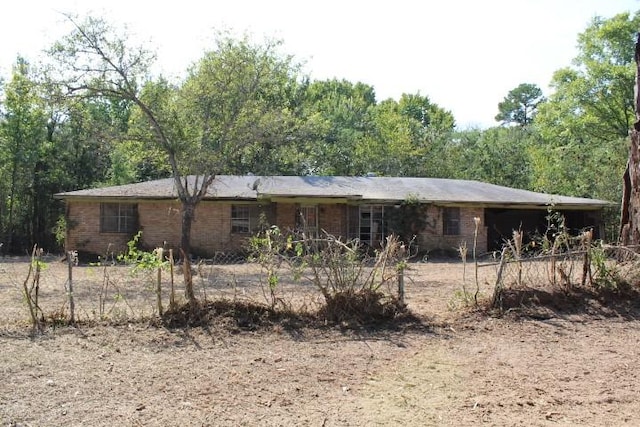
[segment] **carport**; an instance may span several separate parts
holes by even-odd
[[[511,238],[514,230],[523,230],[526,241],[530,241],[536,237],[548,232],[553,221],[550,209],[520,209],[513,207],[485,208],[485,223],[487,227],[488,251],[499,250],[507,240]],[[565,226],[570,234],[577,235],[582,231],[589,229],[593,230],[594,238],[601,238],[602,232],[601,210],[554,210],[565,218]]]

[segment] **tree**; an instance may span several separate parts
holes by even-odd
[[[59,103],[54,89],[43,80],[41,71],[19,56],[13,69],[13,73],[4,93],[0,115],[0,234],[3,239],[3,249],[15,253],[23,253],[37,243],[41,247],[51,250],[57,249],[58,244],[52,231],[63,210],[61,202],[53,198],[54,193],[83,188],[104,182],[109,165],[110,141],[127,128],[127,106],[105,100],[78,99],[68,103]]]
[[[544,99],[542,91],[537,85],[528,83],[523,83],[511,90],[501,103],[498,106],[499,112],[494,119],[505,124],[515,123],[520,126],[528,126],[533,120],[538,106]]]
[[[310,131],[308,143],[307,157],[304,161],[306,168],[306,173],[329,175],[353,175],[361,173],[354,158],[354,152],[370,129],[371,123],[370,115],[371,109],[376,103],[374,90],[372,86],[362,83],[352,83],[345,80],[328,80],[311,82],[304,92],[304,106],[305,114],[310,125]]]
[[[103,20],[89,17],[81,23],[68,16],[74,29],[51,48],[50,55],[55,61],[56,80],[69,97],[110,98],[132,103],[137,110],[138,120],[134,132],[138,138],[145,139],[163,152],[170,167],[182,209],[181,249],[187,261],[190,256],[191,226],[195,216],[195,209],[214,181],[216,174],[226,170],[228,162],[240,168],[249,149],[266,141],[286,140],[281,133],[292,116],[286,106],[287,90],[295,85],[298,67],[294,65],[290,56],[281,56],[277,50],[281,42],[269,41],[262,45],[251,44],[248,39],[236,40],[221,35],[214,50],[206,53],[189,71],[187,78],[180,86],[161,78],[153,80],[149,76],[154,56],[148,49],[128,46],[126,36]],[[195,302],[191,275],[185,270],[185,284],[187,297],[190,302]]]
[[[429,97],[418,94],[407,94],[403,94],[398,102],[398,110],[402,116],[414,119],[420,126],[424,130],[429,130],[437,132],[450,132],[455,126],[455,120],[451,112],[444,109],[432,102]]]
[[[417,130],[420,126],[418,122],[400,114],[397,102],[392,99],[388,99],[372,107],[370,114],[370,125],[368,130],[356,144],[351,156],[351,161],[357,174],[363,175],[367,173],[373,173],[386,176],[404,176],[411,175],[413,170],[413,164],[410,160],[419,156],[415,145],[418,139]]]
[[[625,168],[624,143],[634,122],[634,83],[635,69],[633,61],[635,39],[640,23],[640,12],[634,14],[622,13],[608,19],[595,17],[578,37],[578,53],[571,67],[562,68],[554,73],[551,84],[554,91],[547,101],[539,106],[534,126],[541,135],[544,143],[533,152],[535,177],[534,189],[615,200],[622,197],[620,181],[614,177]]]
[[[560,143],[570,139],[609,140],[627,137],[634,120],[633,91],[634,77],[633,56],[635,35],[640,27],[640,12],[633,15],[624,12],[609,19],[595,17],[585,31],[578,36],[578,54],[573,62],[575,67],[566,67],[555,72],[552,79],[551,86],[554,90],[548,101],[539,106],[535,123],[546,140],[555,139]]]
[[[581,197],[593,197],[608,200],[619,200],[621,189],[620,177],[624,171],[626,151],[627,150],[622,138],[605,141],[591,139],[570,139],[561,144],[535,143],[529,147],[531,179],[530,190]]]
[[[635,110],[636,120],[633,128],[631,132],[631,141],[627,165],[623,177],[623,193],[621,205],[621,223],[619,236],[619,240],[623,245],[627,245],[631,244],[636,245],[640,244],[640,92],[640,35],[639,33],[635,47],[636,78],[635,85]]]
[[[189,113],[184,118],[189,132],[187,140],[192,142],[182,162],[194,164],[193,152],[204,162],[197,169],[207,172],[234,174],[272,172],[278,168],[269,168],[268,160],[278,161],[270,155],[284,144],[295,145],[304,126],[298,118],[300,113],[297,106],[299,96],[298,65],[294,64],[292,57],[280,55],[277,50],[282,42],[268,40],[262,45],[253,44],[247,38],[236,40],[223,35],[218,40],[217,48],[205,54],[192,68],[178,93],[179,111]]]
[[[114,167],[115,155],[121,143],[126,140],[132,104],[116,100],[92,98],[76,98],[63,101],[54,95],[50,102],[52,111],[49,119],[50,139],[55,147],[57,166],[66,172],[58,177],[58,191],[66,191],[102,185],[107,181]],[[127,154],[134,157],[137,153],[131,151]]]
[[[526,189],[530,188],[533,176],[532,172],[531,151],[539,142],[539,137],[532,128],[514,127],[494,127],[483,131],[475,130],[460,131],[456,136],[459,146],[456,151],[453,147],[447,154],[447,158],[453,159],[457,166],[453,177],[457,178],[479,180],[503,186]]]
[[[37,222],[43,212],[38,208],[40,184],[39,180],[45,167],[46,158],[44,154],[47,124],[46,112],[36,84],[32,79],[29,63],[19,56],[13,69],[13,75],[5,90],[4,119],[0,128],[1,138],[0,155],[2,165],[0,171],[2,186],[0,190],[1,200],[7,204],[0,208],[0,226],[3,230],[4,240],[8,250],[14,250],[18,247],[29,248],[25,238],[31,239],[31,244],[37,238],[35,234],[41,229],[41,222]]]
[[[442,176],[444,171],[442,152],[455,125],[453,115],[430,101],[428,97],[417,94],[403,94],[398,102],[389,98],[370,108],[370,124],[365,136],[359,140],[354,153],[356,168],[362,172],[372,172],[389,176]]]
[[[450,174],[449,163],[445,160],[452,133],[455,127],[455,120],[453,114],[434,103],[428,97],[419,94],[402,94],[398,103],[398,111],[403,118],[408,121],[405,131],[407,130],[411,133],[412,149],[405,153],[406,163],[411,166],[402,175],[409,176],[421,176],[444,177]]]

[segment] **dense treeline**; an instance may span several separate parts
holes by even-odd
[[[472,179],[531,190],[619,201],[628,148],[626,137],[634,119],[633,102],[634,73],[633,58],[635,35],[640,25],[640,14],[621,14],[609,19],[595,18],[578,37],[579,55],[554,74],[551,84],[553,91],[546,99],[539,87],[525,82],[510,92],[496,108],[499,126],[487,129],[458,129],[453,114],[421,94],[404,94],[398,99],[376,100],[374,86],[342,80],[310,81],[302,75],[294,59],[280,52],[278,41],[258,44],[221,35],[219,43],[188,70],[184,81],[174,82],[150,75],[148,66],[152,56],[137,56],[124,45],[117,45],[123,61],[131,61],[116,78],[104,73],[83,81],[73,37],[62,39],[49,50],[50,64],[31,64],[23,58],[17,58],[11,78],[0,84],[0,238],[4,252],[25,253],[34,243],[51,250],[60,249],[57,228],[65,208],[53,193],[91,187],[135,182],[203,171],[220,174],[296,174],[420,176]],[[114,36],[105,22],[90,19],[76,29],[92,29],[96,35]],[[610,222],[613,228],[617,219],[613,211]]]

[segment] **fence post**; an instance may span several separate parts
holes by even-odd
[[[551,248],[551,272],[552,284],[555,288],[556,282],[556,278],[557,274],[556,267],[556,243],[555,240]]]
[[[503,288],[502,279],[503,271],[506,259],[506,255],[507,247],[504,247],[501,253],[501,258],[497,274],[495,287],[494,288],[494,292],[492,304],[493,308],[498,308],[498,305],[501,305]]]
[[[158,260],[156,292],[157,296],[157,308],[159,316],[163,316],[162,295],[162,287],[161,283],[162,279],[162,274],[163,252],[163,248],[159,246],[156,250],[156,255]]]
[[[34,265],[37,248],[37,245],[34,245],[27,275],[23,283],[23,289],[24,297],[26,301],[28,306],[34,332],[37,330],[39,331],[41,330],[41,326],[38,320],[37,313],[37,309],[34,305],[32,294],[32,288],[30,289],[28,285],[29,280],[33,272]]]
[[[73,293],[73,266],[77,261],[77,251],[67,251],[68,276],[68,295],[70,315],[69,323],[74,324],[75,322],[75,305]]]
[[[174,278],[174,263],[173,250],[169,248],[169,254],[170,276],[171,289],[170,294],[170,309],[173,309],[175,306],[175,299]]]
[[[398,298],[401,305],[404,306],[405,302],[404,276],[404,273],[405,267],[402,265],[398,267],[397,275],[398,285]]]
[[[523,237],[523,233],[521,230],[515,231],[514,229],[513,233],[514,249],[515,247],[514,255],[516,259],[518,272],[517,283],[520,288],[522,285],[522,264],[521,257],[522,259]]]
[[[591,270],[590,254],[592,237],[592,230],[583,232],[582,237],[581,235],[584,251],[583,268],[581,284],[584,289],[588,275],[591,286],[593,284]]]

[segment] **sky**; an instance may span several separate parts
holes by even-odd
[[[554,71],[570,65],[576,54],[577,37],[596,16],[609,18],[619,13],[640,11],[640,0],[400,0],[388,1],[334,0],[313,1],[287,0],[184,0],[168,2],[131,0],[11,0],[3,4],[0,16],[0,76],[7,80],[18,54],[35,63],[46,48],[71,29],[63,13],[104,17],[116,25],[127,25],[128,32],[158,53],[157,71],[178,78],[185,75],[187,68],[213,46],[215,31],[226,29],[237,35],[248,34],[254,42],[261,42],[265,37],[283,40],[283,51],[304,64],[303,70],[314,80],[338,78],[374,86],[378,102],[388,98],[398,99],[403,93],[427,95],[431,101],[452,112],[460,129],[494,127],[499,104],[510,91],[522,83],[536,83],[547,96],[551,93],[548,87]]]

